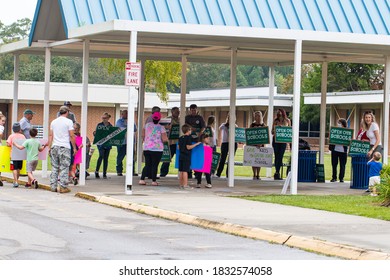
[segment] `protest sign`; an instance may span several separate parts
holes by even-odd
[[[169,162],[171,161],[171,157],[170,148],[167,142],[162,143],[164,144],[163,154],[161,160],[161,162]]]
[[[125,139],[127,128],[112,127],[98,126],[96,130],[95,136],[94,139],[93,144],[105,146],[120,146],[124,144],[125,144],[124,139]]]
[[[268,144],[270,143],[269,130],[267,126],[266,127],[262,127],[248,128],[245,130],[246,140],[246,144],[249,145],[253,145]]]
[[[176,125],[172,125],[169,133],[169,138],[170,140],[179,139],[180,133],[180,125],[178,124]]]
[[[264,167],[272,167],[273,152],[273,148],[269,147],[261,147],[245,145],[244,148],[244,155],[243,166]]]
[[[349,155],[367,154],[369,152],[370,148],[370,143],[366,141],[354,140],[352,140],[350,144],[349,151]]]
[[[331,127],[330,129],[329,144],[349,146],[352,139],[354,130],[353,129],[338,127]]]
[[[246,139],[245,134],[245,128],[237,128],[236,126],[235,131],[235,142],[241,143],[245,143]]]
[[[275,129],[275,142],[278,143],[291,143],[292,141],[292,127],[290,126],[276,126]]]

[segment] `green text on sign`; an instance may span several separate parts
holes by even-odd
[[[280,143],[291,143],[292,141],[292,127],[288,126],[276,126],[275,129],[275,142]]]
[[[349,146],[352,139],[354,130],[353,129],[337,127],[331,127],[330,130],[329,144]]]
[[[270,142],[269,131],[268,127],[257,127],[253,128],[248,128],[245,130],[246,136],[246,144],[249,145],[269,144]]]
[[[161,160],[161,162],[169,162],[171,161],[171,157],[170,148],[167,142],[164,142],[163,154]]]
[[[96,131],[94,139],[93,144],[104,146],[119,146],[125,144],[125,137],[127,129],[125,129],[117,127],[112,127],[98,126],[96,130]]]
[[[235,131],[235,142],[244,143],[246,142],[246,139],[245,128],[237,128],[236,126]]]
[[[170,140],[177,139],[179,139],[180,133],[180,125],[176,124],[178,125],[172,125],[171,128],[170,132],[169,137]]]
[[[370,143],[365,141],[356,140],[352,140],[350,144],[349,151],[349,155],[367,154],[369,152],[370,148]]]

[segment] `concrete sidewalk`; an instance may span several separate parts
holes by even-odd
[[[134,176],[133,195],[125,195],[125,179],[112,174],[110,179],[88,179],[86,186],[71,186],[72,192],[65,195],[73,195],[93,201],[127,209],[150,215],[184,223],[247,237],[259,239],[349,259],[385,259],[390,260],[390,222],[362,217],[296,207],[250,201],[228,197],[237,195],[250,194],[279,194],[283,185],[283,181],[266,180],[254,181],[242,178],[237,180],[235,188],[227,188],[225,179],[213,179],[213,189],[200,189],[182,190],[177,187],[178,182],[176,177],[166,177],[159,180],[161,185],[157,187],[147,186],[137,186],[138,178]],[[350,189],[348,183],[310,183],[299,184],[298,189],[299,194],[339,194],[362,195],[364,191]],[[39,183],[48,184],[48,179],[41,179]],[[41,184],[41,188],[48,188]]]

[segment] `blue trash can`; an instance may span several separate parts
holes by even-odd
[[[351,179],[351,183],[350,188],[355,189],[366,189],[368,188],[369,178],[368,173],[369,175],[369,169],[367,165],[368,159],[366,155],[364,154],[360,154],[356,155],[351,155],[351,160],[352,168],[351,172],[352,174]]]
[[[298,160],[298,182],[316,182],[316,161],[317,151],[313,151],[301,150],[299,151]]]

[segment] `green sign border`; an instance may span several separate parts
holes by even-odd
[[[245,129],[246,139],[246,144],[249,145],[258,145],[269,144],[270,142],[270,138],[269,127],[267,126],[263,126],[265,127],[259,127],[249,128]],[[256,139],[255,141],[251,140],[248,141],[248,136],[247,132],[252,130],[255,131],[255,130],[262,131],[267,131],[267,138],[266,140],[262,139],[258,141]]]
[[[338,145],[349,146],[351,141],[352,141],[354,133],[354,129],[349,128],[345,128],[332,126],[329,131],[329,144],[334,145]],[[336,142],[331,142],[331,135],[332,129],[339,130],[351,131],[351,140],[347,141],[348,140],[344,140]]]
[[[282,128],[284,129],[291,130],[291,136],[292,134],[292,130],[293,130],[291,126],[275,126],[275,142],[278,143],[292,143],[292,135],[291,138],[282,137],[278,137],[277,132],[278,128]],[[285,141],[281,140],[283,139],[288,139]]]

